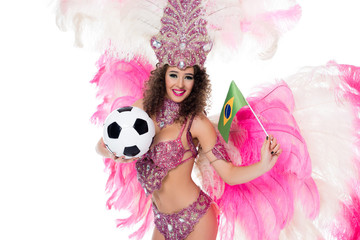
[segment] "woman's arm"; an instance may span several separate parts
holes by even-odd
[[[243,183],[248,182],[262,175],[271,169],[276,163],[277,159],[281,152],[280,145],[275,143],[276,139],[274,137],[272,144],[270,139],[265,139],[262,146],[261,151],[261,157],[260,161],[248,166],[235,166],[230,162],[225,161],[218,159],[211,153],[205,154],[216,171],[222,178],[224,181],[230,185],[242,184]],[[271,154],[272,151],[275,154]]]
[[[282,151],[279,144],[277,144],[276,139],[271,136],[264,140],[261,150],[261,157],[260,161],[252,165],[246,166],[236,166],[229,162],[219,156],[214,149],[218,145],[216,132],[213,126],[206,116],[200,116],[195,119],[192,128],[193,137],[196,137],[199,141],[202,148],[208,160],[215,170],[224,181],[230,185],[241,184],[252,180],[262,175],[271,169],[275,164]]]

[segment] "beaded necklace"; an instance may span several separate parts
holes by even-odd
[[[162,107],[157,115],[156,120],[160,128],[161,129],[168,125],[169,125],[175,122],[176,118],[177,120],[179,116],[180,107],[180,103],[177,103],[169,99],[165,98],[164,102]]]

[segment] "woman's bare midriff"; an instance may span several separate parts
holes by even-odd
[[[190,159],[188,160],[169,172],[167,176],[163,180],[162,185],[160,189],[153,192],[152,200],[157,207],[160,212],[165,213],[173,213],[187,207],[197,200],[200,190],[191,178],[191,174],[194,162],[194,159]]]

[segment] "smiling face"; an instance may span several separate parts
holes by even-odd
[[[190,94],[194,85],[194,69],[193,67],[189,67],[184,70],[179,69],[176,67],[168,67],[168,68],[165,75],[166,95],[165,96],[171,100],[175,102],[179,103],[186,99]]]

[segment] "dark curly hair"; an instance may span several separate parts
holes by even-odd
[[[207,74],[205,68],[201,69],[199,66],[195,65],[194,68],[194,85],[190,94],[185,100],[180,103],[180,108],[179,119],[176,120],[183,122],[185,118],[194,115],[204,112],[211,92],[211,88],[210,81]],[[150,116],[154,116],[158,114],[163,104],[166,92],[165,81],[165,76],[169,65],[165,65],[160,67],[158,66],[152,71],[149,80],[145,83],[144,102],[144,109]]]

